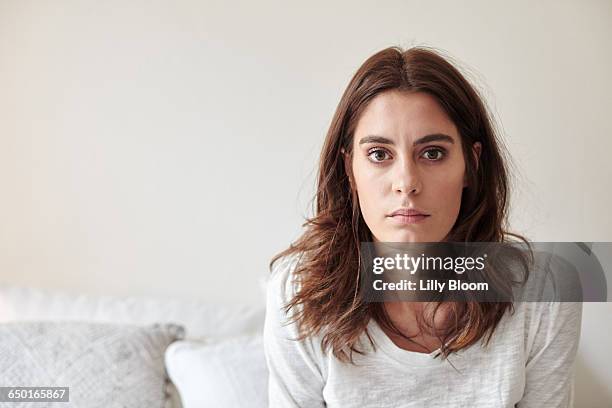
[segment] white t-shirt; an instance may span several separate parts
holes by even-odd
[[[321,348],[321,336],[316,336],[300,341],[293,340],[298,336],[296,323],[287,323],[289,317],[281,308],[291,299],[297,288],[289,278],[296,265],[295,258],[283,258],[276,263],[268,285],[264,341],[266,358],[269,370],[269,408],[315,407],[346,408],[425,407],[494,407],[549,408],[573,406],[573,366],[579,341],[582,312],[582,302],[516,302],[514,315],[506,313],[499,323],[489,344],[485,348],[480,341],[449,356],[447,362],[435,357],[435,351],[430,354],[407,351],[396,346],[372,318],[367,328],[374,341],[376,349],[372,348],[364,333],[360,345],[368,351],[364,356],[354,353],[355,365],[339,361],[331,352],[324,353]]]

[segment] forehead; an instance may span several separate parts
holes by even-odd
[[[459,140],[459,135],[455,125],[434,97],[424,92],[403,92],[395,90],[380,93],[370,101],[360,116],[354,133],[359,136],[374,134],[392,138],[406,138],[411,140],[427,134],[438,133],[443,133]]]

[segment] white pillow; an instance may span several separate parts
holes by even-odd
[[[2,369],[0,384],[4,386],[48,386],[69,387],[69,403],[57,406],[99,408],[126,407],[149,408],[166,406],[168,378],[164,369],[164,352],[171,342],[184,338],[184,328],[174,324],[159,324],[147,326],[57,321],[35,322],[0,323],[0,365]],[[56,406],[52,404],[23,403],[5,404],[0,403],[0,406]]]
[[[169,346],[165,354],[166,371],[179,392],[184,408],[222,407],[227,408],[267,408],[267,395],[268,373],[264,353],[262,334],[258,334],[209,343],[193,341],[177,341]]]

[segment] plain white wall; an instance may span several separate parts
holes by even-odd
[[[252,303],[261,301],[260,279],[266,276],[268,259],[298,236],[312,196],[317,157],[328,125],[342,91],[359,65],[373,52],[390,45],[425,45],[437,47],[454,57],[483,93],[498,122],[516,166],[511,218],[513,229],[539,241],[612,241],[611,142],[612,70],[612,1],[389,1],[385,2],[319,1],[297,4],[279,1],[237,2],[181,0],[177,1],[44,1],[0,0],[0,278],[3,282],[103,293],[155,295]],[[611,304],[586,304],[577,392],[583,406],[599,406],[612,379],[612,360],[603,340],[612,334]]]

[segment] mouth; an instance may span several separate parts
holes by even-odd
[[[398,214],[396,215],[391,215],[390,217],[393,221],[398,223],[401,224],[415,224],[423,222],[430,217],[430,215],[422,214],[406,215],[402,214]]]
[[[395,211],[388,216],[395,222],[402,224],[415,224],[423,222],[431,215],[421,211],[423,210],[402,208]]]

